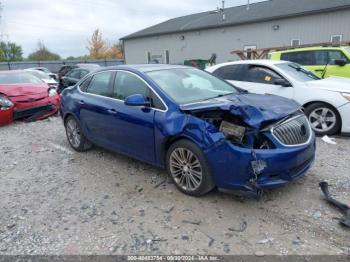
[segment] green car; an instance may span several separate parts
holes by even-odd
[[[313,47],[294,49],[282,51],[274,52],[269,54],[270,59],[277,60],[284,60],[294,62],[302,65],[313,72],[320,77],[325,78],[331,76],[345,77],[350,78],[350,46],[344,46],[342,47]]]

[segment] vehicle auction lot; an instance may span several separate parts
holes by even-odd
[[[18,123],[0,128],[0,254],[178,254],[317,254],[350,254],[350,230],[341,227],[336,219],[341,214],[324,202],[318,184],[322,180],[327,180],[331,186],[330,190],[343,202],[350,203],[350,138],[336,138],[338,145],[330,145],[318,139],[317,161],[307,176],[288,186],[267,192],[260,202],[250,199],[244,199],[215,191],[201,198],[193,198],[180,193],[167,179],[165,172],[124,156],[101,149],[95,148],[85,153],[76,153],[69,147],[60,117],[30,124]]]

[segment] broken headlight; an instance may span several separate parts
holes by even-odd
[[[6,110],[13,106],[13,104],[6,96],[0,95],[0,110]]]
[[[49,91],[48,95],[49,93],[49,97],[53,97],[53,96],[57,95],[57,93],[56,89],[52,88],[50,88]]]
[[[229,140],[236,143],[242,143],[246,130],[246,128],[245,127],[234,124],[231,123],[223,120],[220,126],[220,132],[222,132],[228,140]]]

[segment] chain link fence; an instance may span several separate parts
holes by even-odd
[[[111,59],[109,60],[78,60],[56,61],[30,61],[8,62],[0,62],[0,70],[15,70],[31,68],[36,67],[44,67],[48,69],[52,72],[57,73],[62,66],[67,65],[71,65],[80,64],[84,63],[97,64],[103,67],[119,65],[124,64],[124,60],[115,59]]]

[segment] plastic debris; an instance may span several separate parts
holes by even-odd
[[[329,144],[336,145],[337,144],[335,140],[335,138],[330,138],[329,136],[325,135],[322,139],[324,142]]]

